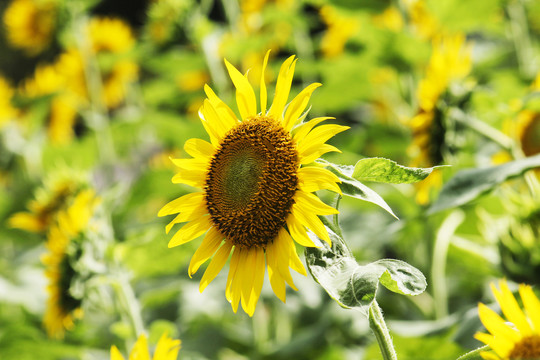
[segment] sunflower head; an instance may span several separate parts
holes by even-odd
[[[172,339],[165,332],[159,340],[155,348],[152,360],[176,360],[181,346],[181,341]],[[129,356],[129,360],[149,360],[150,358],[148,347],[148,342],[146,336],[143,334],[140,335],[132,349]],[[111,346],[110,360],[124,360],[123,356],[116,346]]]
[[[4,13],[4,22],[6,29],[8,41],[15,47],[22,49],[29,55],[36,55],[46,48],[50,43],[55,26],[56,21],[57,3],[53,0],[13,0]]]
[[[49,281],[47,289],[49,294],[44,320],[45,329],[50,337],[62,338],[66,330],[70,330],[74,325],[74,320],[82,317],[82,298],[74,295],[71,290],[73,283],[78,275],[74,264],[78,261],[81,254],[80,245],[80,238],[92,215],[95,207],[99,201],[92,190],[83,190],[75,198],[72,205],[58,214],[57,221],[49,228],[46,245],[48,252],[43,256],[42,261],[46,268],[45,274]]]
[[[130,50],[133,46],[135,41],[134,40],[131,29],[128,24],[121,20],[116,18],[102,17],[91,18],[88,28],[88,34],[92,48],[95,53],[105,52],[116,53],[123,53]]]
[[[262,287],[266,266],[273,290],[280,299],[285,301],[285,282],[294,288],[289,268],[305,275],[305,270],[298,257],[293,240],[304,246],[316,246],[305,232],[310,229],[321,238],[330,242],[329,235],[318,216],[338,213],[335,209],[323,203],[313,192],[324,189],[340,192],[337,176],[312,162],[329,151],[339,151],[325,142],[348,127],[330,124],[315,126],[330,118],[318,118],[302,123],[306,115],[304,111],[313,92],[321,84],[311,84],[303,90],[287,105],[296,61],[292,55],[280,68],[272,104],[267,110],[267,91],[264,72],[268,59],[268,52],[264,60],[260,83],[259,112],[255,93],[247,78],[225,60],[226,66],[236,90],[238,116],[206,85],[205,90],[207,97],[199,112],[202,123],[210,138],[210,142],[200,139],[189,139],[183,148],[193,158],[172,160],[179,169],[172,182],[186,184],[199,189],[170,202],[157,215],[179,214],[166,227],[167,232],[176,224],[187,222],[170,240],[169,247],[180,245],[207,233],[192,259],[189,268],[190,277],[207,259],[212,258],[201,280],[201,292],[217,276],[230,256],[230,267],[225,295],[236,312],[239,302],[249,315],[253,314]]]
[[[492,291],[508,323],[496,313],[483,304],[479,303],[479,316],[483,324],[489,333],[476,333],[474,337],[490,346],[494,353],[488,352],[481,352],[483,359],[519,360],[540,359],[540,301],[536,296],[530,286],[522,284],[519,287],[519,292],[523,305],[523,310],[519,305],[509,288],[507,282],[503,280],[499,282],[499,290],[491,283]]]
[[[81,180],[77,180],[60,175],[58,178],[53,178],[41,188],[36,191],[35,199],[28,203],[29,212],[20,212],[13,214],[9,220],[9,226],[32,232],[44,232],[52,225],[58,213],[65,209],[82,186]]]

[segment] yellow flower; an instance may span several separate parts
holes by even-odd
[[[193,275],[206,260],[212,259],[201,280],[200,287],[201,293],[221,270],[232,252],[225,296],[236,313],[240,301],[245,312],[252,317],[262,288],[266,265],[272,288],[279,299],[285,302],[285,282],[295,289],[288,267],[305,275],[305,270],[297,255],[293,239],[302,246],[316,246],[306,234],[306,226],[320,238],[330,243],[329,235],[317,215],[327,215],[339,212],[324,203],[312,192],[323,189],[340,192],[337,177],[327,170],[311,164],[324,153],[340,150],[324,142],[348,127],[330,124],[314,127],[329,118],[321,117],[302,123],[305,116],[304,111],[314,90],[322,84],[316,83],[307,86],[286,107],[296,62],[293,55],[282,64],[278,77],[272,106],[267,111],[267,93],[263,70],[260,83],[260,112],[258,112],[255,92],[245,76],[225,60],[226,67],[235,86],[239,117],[206,85],[205,90],[207,97],[199,112],[202,123],[210,138],[210,142],[195,138],[185,141],[184,150],[194,158],[172,160],[179,169],[171,181],[188,185],[201,189],[170,202],[161,209],[158,216],[180,213],[166,227],[167,232],[177,223],[188,222],[170,239],[169,248],[184,244],[207,232],[189,265],[189,275]],[[268,58],[268,52],[262,65],[265,70]]]
[[[341,14],[334,8],[328,5],[326,5],[321,8],[320,12],[323,22],[327,25],[327,29],[324,34],[321,40],[321,51],[325,57],[334,57],[342,54],[346,43],[355,33],[359,27],[358,21],[353,17],[345,16]]]
[[[103,85],[103,101],[108,108],[114,108],[120,105],[126,97],[128,85],[137,79],[138,69],[138,65],[130,60],[125,60],[116,63],[110,73],[105,77]]]
[[[159,340],[156,346],[152,360],[176,360],[181,346],[181,341],[172,339],[168,335],[164,333]],[[148,349],[147,338],[143,333],[138,339],[133,347],[129,356],[129,360],[150,360]],[[111,353],[110,360],[124,360],[124,358],[116,346],[111,346]]]
[[[404,23],[402,16],[398,9],[394,6],[389,6],[380,14],[375,16],[374,15],[372,19],[375,24],[381,27],[395,32],[399,32],[403,29]]]
[[[180,74],[176,77],[176,82],[179,88],[183,91],[189,92],[198,91],[209,81],[209,76],[207,72],[202,70],[193,70],[191,71],[187,71]]]
[[[11,102],[14,92],[7,80],[0,75],[0,127],[7,121],[16,117],[17,113],[16,109],[12,106]]]
[[[130,28],[124,21],[115,18],[101,17],[91,18],[88,27],[88,33],[92,48],[95,53],[103,52],[122,53],[131,50],[134,44],[134,39]]]
[[[506,319],[512,324],[508,323],[496,313],[483,304],[479,303],[479,315],[480,319],[489,333],[476,333],[475,338],[487,344],[496,353],[488,352],[481,352],[482,358],[490,360],[513,360],[540,359],[540,301],[533,292],[531,286],[522,284],[519,287],[519,293],[523,304],[524,312],[507,286],[507,282],[502,279],[499,283],[500,291],[491,283],[492,291]]]
[[[8,41],[15,47],[22,49],[29,55],[36,55],[49,45],[55,25],[56,19],[56,5],[55,1],[47,0],[13,0],[4,13],[4,22]]]
[[[453,81],[461,80],[471,71],[471,45],[465,42],[465,36],[458,34],[453,36],[439,37],[433,40],[433,51],[426,70],[426,76],[420,81],[417,93],[419,108],[416,115],[406,123],[413,132],[413,140],[407,151],[413,157],[412,166],[427,167],[438,165],[443,161],[443,151],[445,136],[445,127],[443,123],[442,114],[437,108],[437,103],[442,95]],[[414,184],[418,191],[416,199],[419,204],[426,204],[429,200],[429,195],[432,189],[440,187],[443,179],[439,176],[434,177],[429,181]]]
[[[46,267],[45,275],[50,280],[47,288],[49,295],[43,322],[49,336],[55,338],[62,338],[66,330],[70,330],[74,325],[74,320],[82,317],[81,299],[74,298],[70,291],[71,283],[76,273],[72,263],[72,257],[70,253],[70,243],[88,224],[94,208],[99,203],[92,190],[84,190],[77,195],[72,204],[68,209],[59,213],[57,223],[53,224],[48,233],[46,247],[48,251],[41,260]]]
[[[409,20],[410,25],[415,33],[422,39],[431,39],[437,34],[440,26],[437,19],[431,14],[426,6],[425,0],[405,0],[404,4]]]
[[[76,180],[61,177],[63,178],[57,180],[37,191],[35,200],[33,200],[28,204],[29,212],[19,212],[14,214],[8,221],[10,226],[32,232],[43,232],[49,229],[57,214],[66,207],[71,197],[75,195],[80,185]]]

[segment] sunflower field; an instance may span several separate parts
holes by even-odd
[[[431,359],[540,359],[540,0],[1,0],[0,11],[0,360],[52,359],[128,360]]]

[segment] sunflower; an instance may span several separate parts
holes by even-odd
[[[134,45],[135,41],[133,37],[132,32],[128,24],[121,20],[116,18],[104,17],[95,17],[90,20],[87,31],[93,51],[96,53],[104,52],[117,53],[123,53],[131,50]]]
[[[189,242],[206,232],[204,239],[192,258],[189,267],[189,276],[193,275],[204,262],[213,257],[200,282],[201,293],[221,270],[232,252],[225,296],[236,313],[240,301],[245,312],[252,316],[261,292],[266,266],[272,288],[279,299],[285,302],[285,282],[296,290],[289,271],[289,267],[302,274],[307,274],[297,254],[293,240],[303,246],[316,246],[306,233],[306,227],[330,244],[330,238],[318,215],[337,214],[337,210],[323,203],[313,192],[324,189],[340,192],[337,175],[311,163],[327,152],[340,150],[324,142],[349,127],[328,124],[314,127],[329,117],[319,117],[303,123],[304,111],[314,90],[322,84],[316,83],[307,86],[286,106],[296,63],[295,56],[291,56],[282,64],[278,76],[272,106],[267,111],[267,92],[264,75],[269,53],[264,58],[260,86],[260,112],[258,112],[255,93],[247,78],[225,59],[225,63],[235,88],[240,118],[206,85],[205,90],[207,97],[199,112],[202,123],[210,138],[210,142],[195,138],[186,141],[184,149],[193,158],[172,160],[179,170],[171,181],[189,185],[199,189],[170,202],[159,211],[159,216],[179,213],[166,227],[167,233],[177,223],[188,222],[170,239],[169,248]]]
[[[479,317],[489,333],[476,333],[475,338],[487,344],[496,353],[482,352],[481,354],[484,359],[496,360],[500,359],[507,360],[517,359],[522,360],[540,358],[540,301],[533,292],[531,286],[522,284],[518,288],[525,312],[521,308],[503,279],[499,283],[500,291],[491,283],[492,291],[506,319],[513,324],[508,323],[496,313],[483,304],[479,303]]]
[[[172,339],[165,332],[159,340],[156,346],[152,360],[176,360],[181,346],[181,341]],[[140,335],[132,349],[128,360],[150,360],[146,335]],[[111,353],[110,360],[124,360],[124,358],[116,346],[111,346]]]
[[[327,28],[321,40],[321,50],[324,56],[328,58],[335,57],[342,54],[348,40],[355,34],[359,27],[358,21],[355,17],[347,16],[339,13],[337,9],[329,5],[325,5],[320,10],[320,15]]]
[[[51,40],[53,31],[55,27],[57,7],[56,2],[49,0],[15,0],[6,8],[4,15],[4,22],[8,41],[15,47],[22,49],[29,55],[36,55],[46,48],[49,44]]]
[[[73,178],[69,179],[61,177],[39,189],[36,193],[36,198],[28,203],[29,212],[19,212],[12,215],[8,221],[10,226],[16,228],[32,232],[40,233],[48,230],[58,213],[68,205],[68,201],[76,194],[80,186],[78,182],[73,180]]]
[[[70,289],[72,281],[76,275],[76,271],[73,266],[74,258],[72,240],[78,236],[88,224],[94,208],[99,203],[92,190],[84,190],[77,195],[70,207],[58,214],[58,221],[53,224],[48,233],[46,247],[48,251],[41,260],[46,267],[45,273],[50,282],[47,288],[49,295],[44,320],[45,329],[50,337],[63,338],[65,330],[71,329],[74,325],[74,320],[82,317],[83,313],[81,307],[82,301],[71,294]]]
[[[443,115],[437,103],[453,81],[461,80],[467,76],[471,69],[471,45],[466,43],[465,36],[458,34],[453,36],[439,37],[433,40],[433,51],[426,70],[426,76],[421,80],[417,91],[418,107],[417,113],[406,123],[412,130],[413,140],[407,152],[413,157],[412,166],[419,167],[430,167],[442,164],[446,132]],[[416,201],[421,204],[429,202],[431,189],[440,187],[442,183],[442,176],[435,171],[428,181],[418,183]]]

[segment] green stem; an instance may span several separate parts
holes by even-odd
[[[376,300],[373,301],[369,308],[369,325],[375,335],[384,360],[397,360],[397,356],[387,327],[383,317],[382,312]]]
[[[470,115],[465,113],[461,110],[457,108],[453,108],[449,110],[449,115],[451,118],[475,131],[486,138],[493,141],[506,150],[511,152],[514,147],[515,143],[511,138],[484,122]]]
[[[518,64],[518,68],[522,74],[528,77],[534,76],[535,72],[535,62],[530,60],[535,58],[534,57],[533,49],[528,26],[526,11],[522,1],[511,1],[507,8],[509,19],[512,40],[515,47]]]
[[[340,227],[339,224],[339,213],[333,215],[333,223],[336,234],[343,238],[342,232]],[[340,201],[342,197],[340,194],[337,194],[334,207],[337,210],[339,207]]]
[[[465,217],[462,211],[456,210],[449,215],[443,222],[436,235],[433,253],[432,268],[432,284],[436,318],[439,319],[446,317],[448,314],[448,301],[445,272],[446,274],[446,264],[449,245],[457,227],[462,223]]]
[[[489,350],[489,346],[487,345],[484,346],[469,352],[459,357],[457,360],[481,360],[483,359],[481,355],[479,354],[483,351]]]
[[[141,315],[141,311],[140,306],[132,288],[125,276],[120,274],[117,278],[112,284],[117,296],[119,303],[124,311],[125,315],[129,320],[135,333],[136,337],[145,332],[143,322]]]

